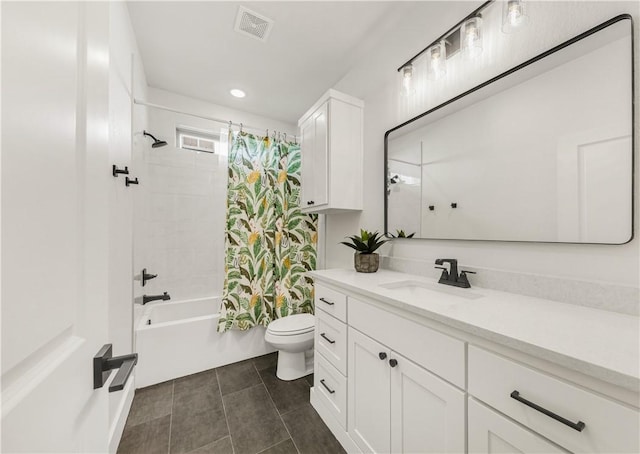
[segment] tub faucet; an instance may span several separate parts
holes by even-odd
[[[443,270],[438,283],[448,285],[464,288],[469,288],[471,287],[466,274],[475,274],[475,272],[462,270],[458,276],[457,259],[435,259],[435,265],[442,265],[448,262],[450,266],[448,271],[446,267],[440,266],[434,267]]]
[[[148,303],[149,302],[157,300],[164,300],[162,301],[170,300],[170,295],[166,292],[165,292],[161,295],[143,295],[142,298],[142,305],[144,305]]]

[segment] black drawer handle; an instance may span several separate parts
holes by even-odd
[[[510,397],[540,412],[570,427],[577,431],[581,432],[586,426],[584,422],[580,421],[575,423],[560,416],[520,396],[520,393],[515,389],[510,395]]]
[[[322,333],[319,335],[331,344],[334,344],[336,341],[329,338],[324,334],[326,333]]]
[[[336,303],[334,303],[330,301],[329,301],[322,297],[320,297],[319,300],[331,306],[332,306]]]
[[[331,394],[335,393],[335,390],[330,389],[325,383],[324,379],[321,379],[320,382],[329,393]]]

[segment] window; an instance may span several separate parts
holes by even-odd
[[[176,130],[177,144],[179,148],[204,152],[211,153],[216,153],[217,149],[219,146],[219,135],[213,133],[200,131],[178,127]]]

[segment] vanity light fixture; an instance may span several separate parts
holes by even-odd
[[[446,59],[455,54],[459,48],[466,49],[468,53],[476,54],[482,51],[482,21],[481,12],[496,0],[488,0],[481,5],[418,53],[397,69],[402,75],[402,84],[404,93],[411,93],[414,89],[415,82],[414,65],[415,61],[428,51],[427,74],[428,78],[436,79],[443,76],[446,72]]]
[[[437,80],[443,77],[446,73],[446,64],[447,52],[445,40],[442,40],[430,48],[428,52],[428,70],[427,68],[428,79]]]
[[[477,57],[482,51],[482,16],[479,14],[466,20],[461,27],[462,43],[462,48],[464,53],[471,57]]]
[[[508,0],[503,3],[502,26],[502,31],[505,33],[510,33],[516,31],[528,22],[528,17],[526,13],[526,5],[524,0]]]

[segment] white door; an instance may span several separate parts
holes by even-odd
[[[568,452],[558,447],[545,439],[514,422],[502,416],[498,413],[473,399],[469,397],[468,402],[468,452],[486,454],[543,453],[547,454]]]
[[[348,366],[348,432],[353,440],[364,453],[390,453],[390,376],[391,368],[389,364],[390,351],[382,345],[356,330],[349,328],[348,335],[349,343]]]
[[[392,351],[390,357],[398,362],[391,372],[391,452],[398,453],[462,453],[465,449],[465,397],[463,392],[403,357]]]
[[[109,75],[108,6],[106,2],[50,3],[2,2],[2,175],[2,452],[106,452],[108,448],[108,387],[93,390],[92,358],[107,341],[108,297],[108,216],[110,165],[108,158],[108,81]]]

